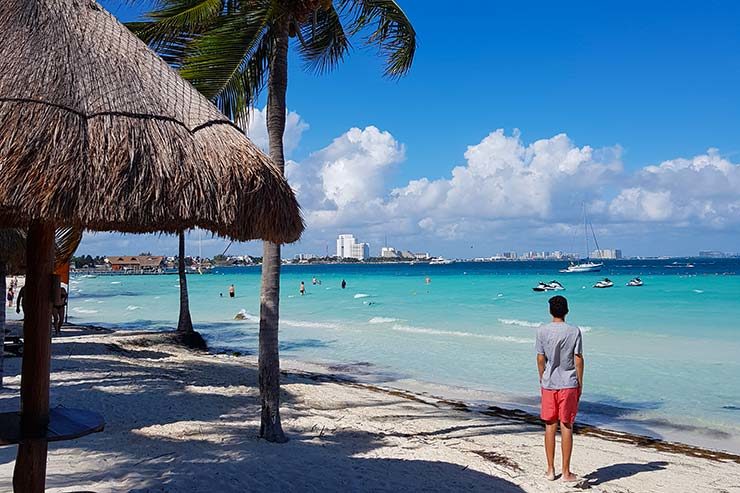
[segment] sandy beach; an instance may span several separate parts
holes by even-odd
[[[740,457],[589,429],[577,435],[573,464],[582,481],[574,485],[547,481],[543,475],[542,431],[537,421],[519,413],[473,411],[458,402],[343,380],[328,371],[289,361],[284,362],[282,422],[291,441],[280,446],[257,439],[259,408],[255,356],[195,353],[171,343],[167,335],[141,332],[116,332],[77,327],[65,329],[65,335],[53,341],[51,406],[86,408],[103,413],[107,424],[104,432],[68,442],[50,444],[46,491],[145,492],[251,491],[264,488],[274,491],[449,491],[558,492],[585,489],[608,492],[723,492],[740,491]],[[19,358],[7,358],[5,388],[0,395],[0,411],[18,410]],[[15,446],[0,447],[0,491],[10,491]]]

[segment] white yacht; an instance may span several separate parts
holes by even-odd
[[[604,264],[600,262],[594,262],[586,260],[588,261],[576,263],[572,261],[569,266],[564,269],[562,269],[558,272],[565,273],[572,273],[595,272],[599,272],[602,268]]]
[[[448,265],[453,263],[453,261],[451,260],[446,259],[442,257],[435,257],[430,260],[429,265]]]

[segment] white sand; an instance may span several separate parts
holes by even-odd
[[[327,382],[315,375],[292,373],[284,377],[283,424],[291,442],[277,446],[257,439],[259,406],[254,358],[195,354],[161,342],[160,335],[83,333],[54,340],[52,404],[96,410],[106,416],[106,431],[76,440],[50,445],[47,486],[50,492],[92,491],[99,492],[139,491],[196,492],[257,491],[487,491],[574,491],[573,485],[546,481],[543,476],[542,430],[536,425],[458,410],[453,405],[356,384]],[[581,487],[603,492],[740,492],[740,464],[729,460],[719,461],[666,452],[591,436],[578,435],[573,460],[575,472],[587,478]],[[19,359],[7,359],[8,389],[0,394],[0,411],[18,409]],[[15,447],[0,447],[0,491],[10,491]]]

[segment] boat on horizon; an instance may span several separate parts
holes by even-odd
[[[595,272],[600,272],[604,264],[600,262],[599,263],[590,261],[586,260],[588,261],[576,263],[572,261],[569,266],[564,269],[562,269],[558,272],[565,273],[572,273]]]
[[[435,257],[430,260],[429,265],[448,265],[453,263],[453,260],[449,260],[442,257]]]
[[[585,203],[583,205],[584,230],[585,248],[585,260],[576,263],[572,261],[570,263],[566,268],[559,270],[560,273],[577,273],[600,272],[603,266],[603,262],[594,262],[589,259],[589,226],[593,237],[594,242],[596,246],[599,257],[601,257],[601,250],[598,243],[593,226],[588,219],[586,212]]]
[[[693,268],[696,266],[695,265],[689,262],[685,263],[679,263],[675,261],[673,263],[665,265],[666,268]]]

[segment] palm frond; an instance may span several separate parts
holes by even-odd
[[[410,69],[415,53],[417,44],[415,31],[410,21],[396,1],[392,0],[339,0],[338,11],[349,18],[348,32],[353,35],[369,31],[365,38],[366,45],[376,45],[381,55],[386,58],[386,68],[383,75],[393,78],[397,78],[407,73]]]
[[[254,106],[259,95],[265,86],[269,70],[269,59],[272,49],[273,39],[266,34],[261,39],[259,44],[239,69],[235,76],[231,77],[214,101],[221,111],[240,126],[244,127],[248,119],[250,110]]]
[[[318,73],[324,73],[336,67],[344,58],[351,46],[339,15],[332,5],[325,9],[318,9],[314,17],[302,24],[300,32],[302,41],[299,46],[299,52],[304,61],[304,69]]]
[[[217,100],[226,87],[233,87],[232,79],[244,73],[252,57],[257,53],[264,55],[258,48],[263,45],[263,38],[268,35],[271,9],[263,2],[255,2],[248,12],[221,16],[218,26],[208,31],[189,43],[186,49],[187,53],[183,59],[180,68],[181,75],[188,80],[203,94],[210,99]]]
[[[212,26],[218,19],[225,9],[224,0],[167,0],[161,2],[161,6],[145,15],[146,21],[133,22],[126,24],[136,35],[156,49],[161,45],[200,33]]]

